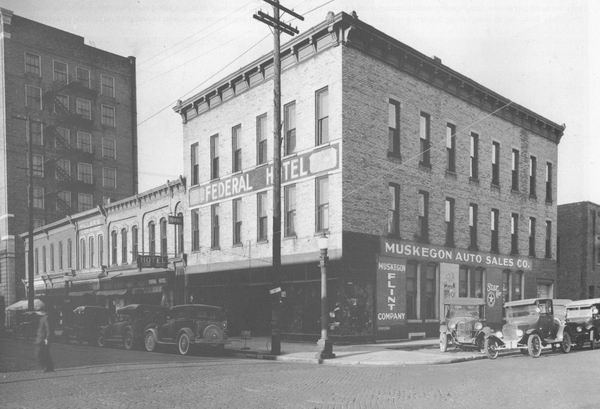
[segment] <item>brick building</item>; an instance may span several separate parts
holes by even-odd
[[[426,56],[346,13],[336,14],[282,46],[283,159],[282,188],[282,249],[283,329],[290,334],[318,334],[320,297],[317,237],[325,232],[329,239],[329,302],[342,308],[341,323],[333,334],[382,338],[405,338],[417,333],[436,337],[445,299],[456,297],[479,298],[490,323],[501,322],[503,300],[553,295],[556,282],[556,188],[557,146],[565,128],[515,103],[442,64],[439,59]],[[270,316],[271,215],[272,191],[272,93],[273,57],[269,53],[174,107],[183,120],[185,170],[189,211],[185,213],[188,299],[227,306],[234,329],[249,328],[256,332],[268,331]]]
[[[137,193],[137,150],[136,117],[135,62],[134,57],[122,57],[84,44],[84,38],[13,14],[10,10],[0,9],[0,71],[2,90],[0,97],[0,163],[1,167],[0,192],[0,303],[6,305],[26,295],[22,281],[25,277],[23,245],[16,235],[28,230],[28,158],[28,134],[32,140],[33,204],[33,223],[36,228],[70,214],[91,209],[109,199],[116,200]]]
[[[600,296],[600,205],[589,202],[578,202],[558,206],[558,224],[557,259],[558,265],[558,296],[562,298],[578,299],[593,298]]]

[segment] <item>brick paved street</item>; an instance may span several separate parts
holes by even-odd
[[[57,369],[55,373],[45,374],[29,365],[21,371],[0,373],[0,406],[4,408],[278,408],[456,408],[507,407],[596,408],[600,393],[597,387],[597,368],[600,364],[600,353],[596,351],[577,351],[568,355],[558,354],[545,354],[539,359],[518,356],[502,357],[495,361],[483,360],[457,364],[396,367],[329,366],[197,355],[183,358],[172,353],[150,353],[117,349],[104,349],[78,345],[53,344]],[[32,351],[32,345],[22,341],[18,346],[22,354]],[[6,341],[2,345],[2,362],[15,351],[7,351]]]

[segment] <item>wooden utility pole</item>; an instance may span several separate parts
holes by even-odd
[[[33,248],[34,244],[33,235],[33,160],[32,147],[33,149],[31,126],[31,121],[29,116],[26,117],[26,128],[28,148],[28,255],[28,286],[27,290],[28,304],[28,311],[34,311],[34,265]]]
[[[280,321],[281,317],[280,299],[281,295],[281,139],[281,71],[280,48],[280,33],[283,32],[292,36],[299,33],[297,29],[281,21],[281,12],[287,13],[300,20],[305,20],[302,16],[280,5],[278,0],[263,0],[273,6],[274,18],[259,10],[253,17],[273,28],[274,40],[274,103],[273,126],[273,189],[272,252],[272,267],[271,278],[272,288],[270,292],[272,299],[271,338],[271,353],[276,356],[281,353]]]

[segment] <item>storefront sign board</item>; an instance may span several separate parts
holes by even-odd
[[[406,302],[405,293],[406,271],[406,260],[380,256],[377,263],[376,283],[377,289],[377,307],[376,316],[378,328],[380,330],[390,329],[391,326],[402,325],[406,325]]]

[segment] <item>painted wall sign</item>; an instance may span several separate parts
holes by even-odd
[[[197,186],[189,188],[189,206],[199,206],[204,205],[260,190],[272,185],[274,174],[273,165],[270,163],[247,171],[235,174]],[[337,169],[339,165],[339,142],[323,148],[319,148],[291,157],[282,160],[282,172],[281,179],[282,183],[298,180],[309,177],[321,172]]]
[[[494,307],[496,303],[496,300],[502,299],[502,295],[503,295],[501,288],[500,290],[500,285],[491,283],[487,283],[487,295],[486,297],[488,306],[490,307]]]
[[[387,256],[392,256],[405,258],[409,257],[411,258],[442,262],[463,264],[524,270],[532,270],[532,260],[524,257],[517,257],[471,251],[417,243],[389,239],[385,237],[381,239],[381,254]]]
[[[383,257],[379,257],[378,261],[376,277],[377,289],[377,325],[381,329],[395,325],[402,325],[406,324],[405,299],[406,261],[402,260]]]

